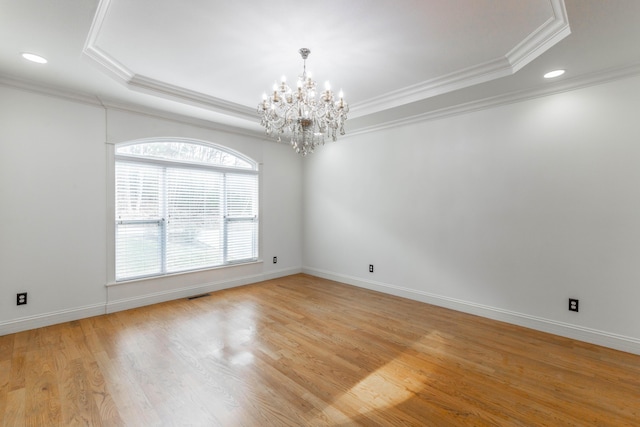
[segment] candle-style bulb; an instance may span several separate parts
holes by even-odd
[[[329,81],[326,81],[325,84],[325,90],[329,91],[330,89],[330,85]]]

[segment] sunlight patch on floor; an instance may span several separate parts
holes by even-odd
[[[409,348],[364,378],[335,400],[331,404],[324,408],[323,412],[328,414],[328,411],[340,411],[340,408],[356,407],[367,401],[366,407],[360,407],[360,413],[364,415],[369,412],[378,411],[397,406],[411,398],[423,389],[424,381],[417,377],[423,377],[429,374],[421,369],[421,375],[416,375],[415,371],[408,367],[415,366],[415,356],[409,354],[412,350],[419,351],[426,346],[438,352],[443,339],[434,331],[413,343]]]

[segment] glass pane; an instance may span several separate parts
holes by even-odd
[[[120,280],[162,273],[161,254],[161,246],[162,226],[158,224],[116,224],[116,280]]]
[[[221,148],[201,144],[177,141],[157,141],[121,146],[115,149],[119,156],[116,160],[116,281],[219,266],[225,263],[257,259],[258,235],[258,172],[246,173],[225,172],[201,165],[212,165],[257,170],[256,164]],[[160,161],[161,159],[196,164],[196,168]],[[136,163],[135,157],[157,159],[154,163]]]
[[[158,166],[123,162],[118,162],[116,165],[116,220],[146,220],[151,219],[156,220],[162,218],[162,206],[163,168]]]
[[[208,267],[223,264],[222,210],[221,201],[223,175],[217,172],[185,169],[167,169],[168,214],[167,229],[167,271],[171,272]]]
[[[258,180],[256,175],[242,175],[226,174],[227,184],[227,216],[232,218],[235,217],[253,217],[257,215],[257,186]]]
[[[257,259],[257,237],[258,225],[257,221],[232,221],[227,223],[227,231],[228,235],[227,242],[227,261],[231,262],[243,260]]]
[[[121,146],[116,149],[116,153],[120,155],[126,155],[142,157],[147,157],[192,163],[197,163],[247,169],[255,169],[255,165],[229,152],[208,145],[186,142],[174,141],[176,142],[152,142]]]

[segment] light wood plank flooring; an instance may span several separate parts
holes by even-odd
[[[0,426],[182,426],[347,426],[356,425],[379,426],[625,426],[640,425],[640,357],[305,275],[298,275],[214,293],[207,297],[171,302],[0,337]]]

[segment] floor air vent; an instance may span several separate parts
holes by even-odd
[[[210,293],[204,293],[206,294],[202,294],[189,297],[186,299],[191,300],[196,299],[204,297],[210,296]]]

